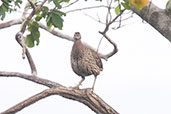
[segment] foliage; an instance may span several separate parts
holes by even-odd
[[[31,33],[27,35],[26,40],[25,42],[28,47],[30,47],[30,48],[35,46],[35,41],[37,46],[39,43],[40,32],[39,31],[39,26],[38,22],[40,22],[43,18],[47,21],[46,22],[48,29],[49,29],[53,26],[61,30],[62,30],[63,25],[63,21],[64,21],[62,17],[62,16],[66,16],[67,15],[63,12],[59,10],[62,6],[60,5],[63,1],[59,0],[49,0],[49,4],[51,1],[55,6],[55,8],[54,9],[50,9],[46,6],[42,6],[42,8],[38,11],[36,13],[35,18],[30,21],[28,25],[28,31]],[[64,3],[65,2],[69,2],[69,0],[64,0]]]
[[[0,6],[0,19],[3,20],[5,18],[6,12],[10,12],[15,11],[18,9],[16,7],[20,8],[21,3],[22,5],[22,0],[1,0],[2,4]]]
[[[48,6],[42,6],[40,10],[37,11],[33,17],[29,22],[27,26],[27,30],[30,32],[26,36],[25,42],[28,47],[34,47],[36,42],[36,45],[40,44],[39,43],[40,32],[39,31],[39,25],[38,23],[43,19],[47,20],[45,21],[49,29],[53,26],[61,30],[62,30],[63,24],[64,21],[62,17],[67,15],[63,12],[59,10],[63,7],[60,5],[64,2],[69,3],[70,0],[48,0]],[[1,0],[2,4],[0,6],[0,19],[3,20],[8,12],[11,13],[13,11],[17,11],[17,8],[20,8],[21,3],[22,5],[22,0]],[[33,4],[34,2],[35,7],[38,7],[39,3],[43,2],[39,0],[32,0]],[[28,3],[27,7],[30,11],[30,9],[33,10],[32,6],[29,4]],[[50,9],[50,5],[54,4],[54,8]]]
[[[169,5],[169,0],[166,4],[166,9],[167,9]]]
[[[34,47],[35,43],[35,40],[37,42],[36,45],[40,44],[39,43],[39,41],[40,33],[38,29],[39,29],[39,24],[35,21],[29,21],[28,27],[28,31],[31,33],[27,35],[26,38],[25,42],[28,47]]]
[[[40,34],[39,29],[39,25],[38,23],[43,20],[44,21],[45,21],[48,28],[49,29],[51,29],[51,27],[55,27],[59,29],[60,30],[62,30],[64,21],[62,17],[67,15],[59,9],[63,8],[61,4],[70,2],[70,0],[48,0],[48,2],[47,6],[42,6],[40,10],[37,11],[29,23],[27,27],[27,29],[29,32],[30,33],[26,35],[26,40],[25,42],[28,47],[34,47],[34,46],[39,44],[39,40]],[[146,6],[149,0],[115,0],[113,1],[117,3],[117,5],[114,10],[114,11],[116,15],[120,14],[121,10],[125,9],[130,10],[132,6],[133,7],[134,7],[139,10],[140,10],[145,6]],[[1,0],[0,9],[0,18],[2,21],[5,17],[7,12],[12,13],[10,12],[17,11],[17,7],[19,9],[22,3],[22,0]],[[33,4],[34,2],[35,7],[38,7],[39,3],[43,2],[40,0],[32,0]],[[32,6],[29,4],[28,6],[29,10],[33,10]],[[54,8],[49,9],[52,5],[53,3]],[[167,2],[166,7],[168,7],[169,2]],[[103,1],[101,0],[95,0],[98,1]],[[87,1],[89,0],[84,0]]]

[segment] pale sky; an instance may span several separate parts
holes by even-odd
[[[171,70],[170,72],[171,64],[171,46],[169,41],[148,24],[141,21],[143,20],[134,14],[133,17],[128,20],[123,22],[123,27],[117,30],[111,30],[107,33],[113,41],[116,42],[119,50],[117,54],[112,57],[107,61],[103,61],[104,69],[98,77],[96,83],[94,92],[96,93],[105,101],[121,114],[171,114]],[[33,48],[29,49],[32,55],[38,70],[38,76],[47,79],[57,82],[68,87],[70,86],[74,86],[82,79],[72,71],[70,64],[70,52],[73,44],[74,43],[54,36],[43,30],[40,30],[41,34],[40,39],[40,45]],[[101,35],[97,32],[103,30],[104,26],[93,20],[89,17],[84,15],[87,14],[96,17],[97,13],[103,21],[105,16],[103,9],[91,10],[71,13],[64,17],[64,29],[60,32],[73,36],[74,32],[79,31],[82,35],[82,40],[96,49],[101,37]],[[15,71],[30,74],[30,69],[27,60],[22,60],[22,50],[18,43],[15,40],[15,35],[19,30],[21,26],[13,26],[9,28],[0,30],[1,35],[0,50],[1,53],[0,66],[1,71]],[[46,87],[18,78],[4,78],[0,77],[0,112],[4,111],[4,110],[45,89]],[[95,114],[87,106],[71,100],[65,99],[59,96],[55,95],[42,100],[28,107],[17,113],[18,114],[57,114],[55,113],[64,114]],[[106,53],[112,51],[112,47],[104,38],[100,47],[100,53]],[[95,76],[88,76],[80,88],[87,88],[91,87]],[[162,8],[164,8],[167,0],[153,0],[153,3]],[[71,8],[85,7],[97,2],[83,2]],[[14,16],[8,16],[6,20],[11,20]],[[20,13],[14,15],[20,16],[22,14]]]

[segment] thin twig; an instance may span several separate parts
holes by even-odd
[[[64,13],[69,13],[77,11],[88,10],[96,8],[107,8],[109,7],[104,5],[100,5],[98,6],[94,6],[82,8],[75,9],[73,10],[67,11]]]
[[[61,8],[66,8],[74,4],[80,0],[75,0],[75,1]]]
[[[102,37],[99,42],[97,49],[97,52],[99,52],[99,49],[102,41],[104,37]]]
[[[28,1],[33,9],[34,11],[36,8],[36,7],[33,2],[34,1],[29,0]]]
[[[97,23],[105,24],[107,23],[102,22],[99,18],[98,13],[97,15],[98,19],[95,18],[85,13],[83,14],[86,16],[87,16],[93,20],[99,22]]]
[[[110,25],[114,22],[122,15],[125,10],[126,9],[122,10],[121,10],[120,14],[117,15],[114,19],[107,23],[106,22],[106,26],[103,32],[99,31],[99,33],[105,37],[109,42],[110,43],[113,45],[114,49],[109,53],[105,55],[104,55],[100,53],[99,52],[100,57],[106,60],[110,57],[114,55],[114,54],[118,52],[118,49],[116,43],[111,40],[107,35],[108,34],[106,34],[109,29]]]

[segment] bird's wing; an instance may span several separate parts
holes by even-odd
[[[97,52],[92,49],[92,54],[95,60],[98,67],[102,69],[100,70],[103,70],[103,65],[101,60]]]

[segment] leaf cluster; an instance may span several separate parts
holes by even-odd
[[[28,24],[28,31],[31,33],[27,35],[26,38],[25,42],[28,47],[34,47],[36,42],[36,45],[38,45],[40,41],[39,38],[40,37],[39,26],[38,22],[39,22],[43,19],[47,20],[46,21],[46,24],[49,30],[52,26],[53,26],[61,30],[62,30],[64,19],[63,21],[63,16],[65,16],[67,15],[63,12],[59,10],[62,8],[61,3],[64,2],[69,2],[69,0],[50,0],[47,2],[54,2],[52,3],[56,6],[55,7],[54,9],[48,9],[50,8],[46,6],[42,6],[40,10],[36,12],[35,16],[36,17],[32,19]]]
[[[19,9],[21,4],[22,4],[22,0],[1,0],[2,4],[0,6],[0,18],[2,21],[5,17],[7,12],[9,12],[16,11],[18,6]]]

